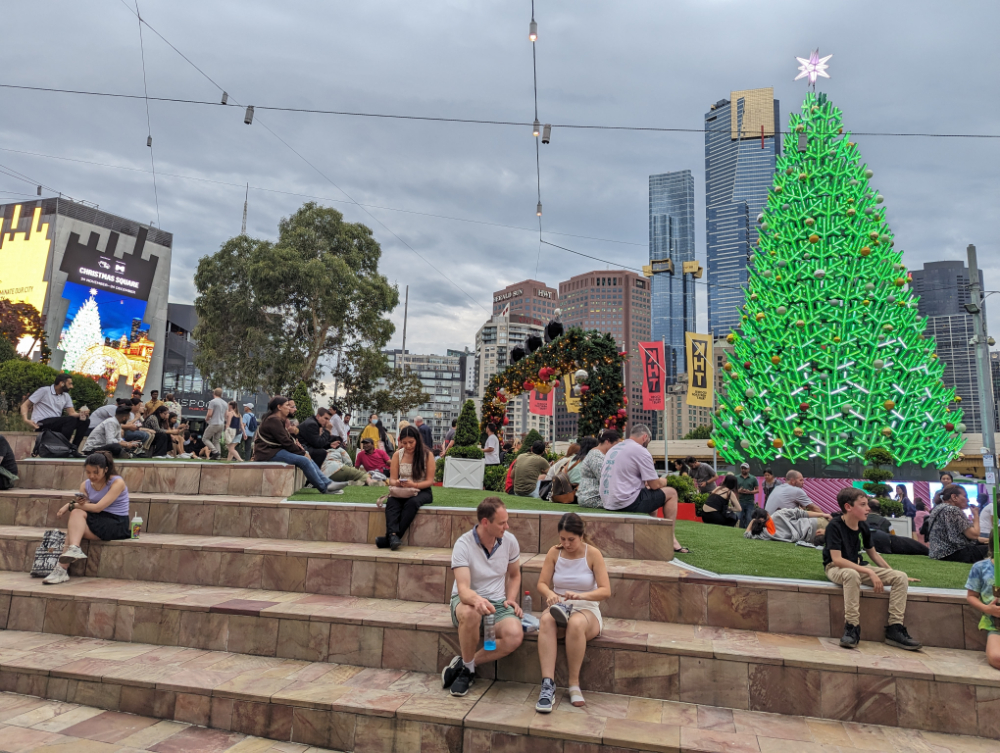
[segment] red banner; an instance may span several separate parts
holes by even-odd
[[[555,400],[555,389],[545,394],[538,393],[535,389],[530,392],[529,409],[532,414],[546,416],[552,416]]]
[[[655,342],[638,343],[639,347],[643,372],[642,385],[643,410],[664,410],[664,392],[665,388],[664,369],[665,362],[663,341]]]

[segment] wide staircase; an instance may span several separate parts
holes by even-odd
[[[475,523],[472,509],[423,507],[400,551],[377,550],[372,540],[384,532],[384,516],[373,505],[286,502],[301,481],[289,465],[125,462],[133,511],[144,519],[139,540],[84,543],[88,559],[72,566],[70,583],[48,587],[26,574],[44,529],[66,525],[54,516],[82,481],[79,461],[23,460],[21,488],[0,493],[0,628],[0,691],[15,692],[337,750],[366,752],[440,753],[628,753],[632,751],[996,751],[1000,744],[1000,672],[986,666],[978,620],[960,592],[912,591],[906,623],[927,648],[914,654],[865,640],[853,653],[836,646],[843,623],[842,593],[831,584],[712,576],[672,564],[672,523],[640,516],[587,514],[588,530],[608,559],[613,595],[604,605],[605,632],[589,646],[580,682],[588,705],[578,710],[562,694],[552,715],[534,712],[540,674],[533,635],[511,656],[482,668],[470,695],[455,699],[441,689],[439,671],[459,652],[447,605],[451,590],[450,545]],[[558,513],[510,511],[511,527],[522,547],[523,588],[534,593],[544,554],[557,539]],[[887,614],[887,597],[866,590],[862,603],[862,637],[880,638]],[[566,669],[561,650],[556,682],[565,689]]]

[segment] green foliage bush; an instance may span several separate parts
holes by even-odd
[[[85,405],[93,412],[107,403],[107,394],[93,378],[87,375],[71,372],[70,375],[73,381],[73,387],[70,393],[73,402],[74,408],[78,410]]]
[[[456,446],[449,449],[446,454],[448,456],[463,459],[483,459],[485,455],[482,449],[474,444],[470,446]]]
[[[879,499],[880,514],[886,517],[904,517],[904,507],[903,502],[887,498],[887,499]]]
[[[307,385],[301,381],[295,388],[289,397],[296,403],[296,409],[295,418],[300,422],[314,415],[314,409]]]
[[[484,476],[484,489],[489,491],[500,492],[504,492],[504,487],[508,466],[502,465],[490,465],[486,466]]]
[[[691,496],[696,508],[696,515],[701,518],[702,514],[702,509],[709,496],[707,493],[698,493]]]
[[[50,385],[54,382],[56,376],[59,372],[48,366],[43,364],[20,360],[11,360],[0,365],[0,391],[6,398],[12,409],[18,410],[23,400],[40,387]]]
[[[864,459],[869,463],[870,467],[865,469],[862,476],[869,481],[863,487],[868,494],[879,498],[881,503],[891,492],[891,488],[883,482],[893,479],[893,471],[881,467],[885,465],[891,465],[895,463],[895,459],[889,451],[880,447],[874,447],[865,452]]]
[[[516,454],[519,455],[531,451],[531,448],[534,442],[539,441],[545,441],[537,430],[531,429],[526,435],[522,441],[520,449]]]
[[[691,502],[697,491],[693,481],[688,476],[676,475],[671,475],[667,477],[667,485],[677,491],[679,502]]]
[[[441,483],[443,480],[445,464],[445,457],[437,457],[435,464],[435,482]]]
[[[447,452],[445,456],[468,459],[482,459],[486,456],[478,444],[479,434],[479,423],[476,415],[475,406],[473,400],[467,400],[464,404],[456,426],[455,443]]]
[[[18,358],[14,344],[4,337],[0,337],[0,364]]]

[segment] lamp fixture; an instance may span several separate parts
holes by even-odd
[[[540,217],[541,215],[542,217],[542,204],[540,201],[537,203],[536,210],[536,215]]]
[[[244,121],[245,124],[248,125],[252,124],[254,113],[254,106],[248,106],[246,110]]]
[[[532,19],[529,26],[529,40],[534,43],[537,39],[537,25],[536,20]]]
[[[532,133],[534,137],[538,137],[540,133],[541,125],[537,118],[534,121],[533,126]]]
[[[551,135],[551,124],[545,124],[543,128],[542,135],[542,140],[541,138],[543,144],[549,144]]]

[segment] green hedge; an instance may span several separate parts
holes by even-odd
[[[884,517],[903,517],[905,512],[903,502],[887,498],[879,500],[880,514]]]
[[[504,487],[508,466],[502,465],[486,465],[484,475],[484,490],[499,492],[504,492]]]
[[[44,364],[17,359],[0,364],[0,394],[4,395],[8,404],[12,410],[19,410],[21,402],[40,387],[52,385],[56,377],[60,372]],[[106,393],[92,377],[70,371],[74,386],[70,393],[73,400],[74,408],[78,409],[86,405],[93,411],[106,403]]]

